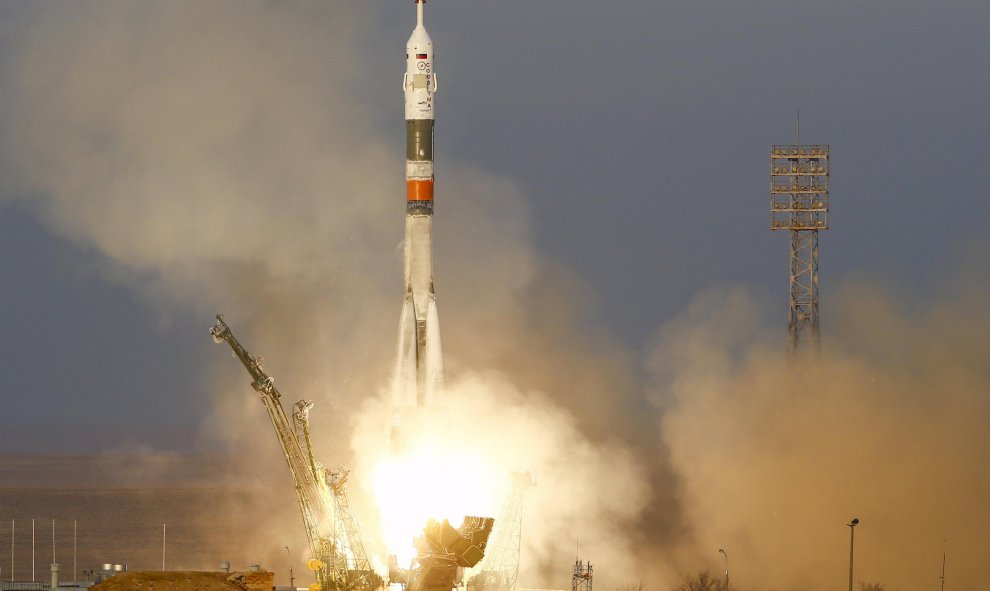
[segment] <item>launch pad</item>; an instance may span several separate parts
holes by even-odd
[[[459,528],[455,528],[446,520],[441,521],[432,520],[428,522],[421,535],[413,541],[418,553],[407,570],[399,567],[394,557],[390,559],[389,582],[402,584],[407,591],[449,591],[463,582],[461,579],[462,569],[476,566],[483,558],[486,545],[495,519],[478,517],[466,517]]]

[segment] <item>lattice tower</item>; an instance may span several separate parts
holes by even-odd
[[[377,585],[378,580],[371,566],[361,540],[358,523],[347,497],[346,487],[349,471],[339,467],[331,471],[314,458],[309,419],[309,414],[314,405],[311,401],[299,400],[294,407],[293,420],[296,436],[309,459],[311,471],[318,484],[323,501],[330,509],[327,523],[322,525],[331,532],[329,538],[332,542],[327,550],[328,559],[326,567],[331,573],[332,581],[346,582],[346,588],[369,588]],[[343,588],[339,583],[335,588]]]
[[[592,591],[593,587],[593,568],[590,562],[585,563],[580,560],[576,560],[573,567],[571,591]]]
[[[521,548],[522,517],[525,494],[534,484],[531,474],[515,471],[512,475],[512,489],[499,517],[496,521],[491,542],[480,571],[472,580],[469,587],[482,591],[514,591],[518,580]]]
[[[345,485],[350,471],[339,468],[327,472],[327,482],[332,492],[335,522],[335,538],[345,545],[341,552],[346,558],[349,581],[364,581],[357,583],[364,587],[374,586],[374,572],[367,557],[361,538],[358,522],[349,501]]]
[[[771,146],[770,158],[771,194],[771,230],[790,230],[790,263],[788,323],[789,349],[793,354],[808,346],[817,347],[820,341],[819,286],[819,231],[829,229],[829,145],[811,145],[789,144]]]

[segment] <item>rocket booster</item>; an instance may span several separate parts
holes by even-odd
[[[435,393],[443,386],[444,374],[432,266],[432,230],[434,186],[433,140],[434,136],[434,96],[437,89],[433,45],[424,25],[424,0],[416,0],[417,22],[406,47],[406,69],[403,80],[406,132],[406,188],[405,259],[404,270],[405,292],[400,321],[399,347],[396,374],[395,403],[401,406],[424,406],[432,403]]]

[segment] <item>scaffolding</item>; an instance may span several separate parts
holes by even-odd
[[[771,230],[790,230],[790,259],[788,337],[789,350],[793,354],[808,346],[817,347],[820,341],[819,292],[819,231],[829,229],[829,165],[830,147],[826,144],[805,145],[804,144],[771,145],[770,158]]]

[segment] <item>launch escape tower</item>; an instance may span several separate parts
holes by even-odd
[[[590,561],[586,563],[580,560],[576,560],[573,567],[572,581],[571,586],[571,591],[593,591],[593,568]]]
[[[801,145],[799,138],[796,144],[771,146],[770,156],[771,230],[790,230],[790,264],[788,325],[789,351],[793,354],[808,346],[817,347],[820,341],[819,296],[819,230],[828,230],[829,198],[829,144]]]

